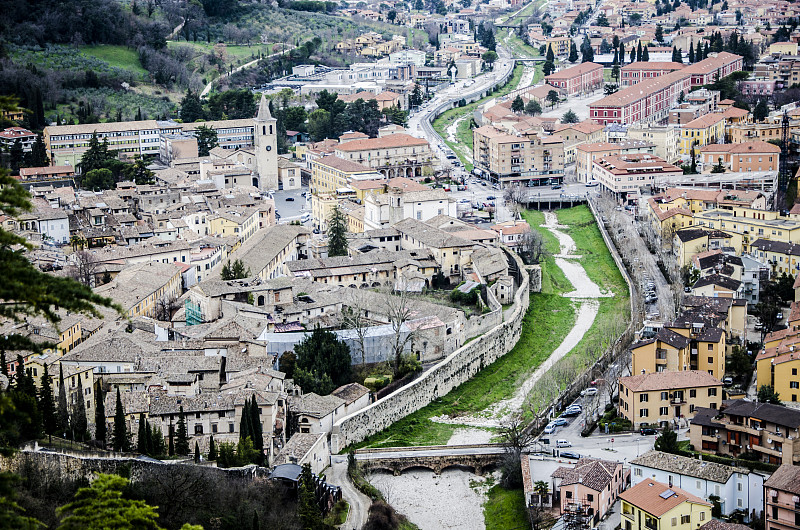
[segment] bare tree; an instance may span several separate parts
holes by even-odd
[[[512,212],[515,220],[519,216],[519,212],[526,197],[525,188],[519,184],[518,184],[505,188],[503,197],[508,207]]]
[[[411,305],[411,298],[409,294],[406,290],[401,290],[393,293],[391,287],[387,287],[384,292],[385,312],[392,329],[392,353],[395,373],[399,370],[401,359],[407,345],[411,344],[414,334],[404,324],[411,319],[413,312]]]
[[[70,276],[74,279],[87,286],[94,287],[96,281],[95,277],[98,267],[98,263],[94,255],[88,251],[81,250],[72,254],[72,265],[70,269]]]
[[[531,444],[535,437],[530,430],[527,429],[521,413],[516,413],[505,419],[501,424],[500,431],[501,438],[505,445],[505,454],[501,463],[502,483],[505,487],[510,488],[517,487],[522,484],[521,461],[523,450]]]
[[[155,318],[160,321],[167,322],[171,321],[172,316],[177,308],[177,301],[175,297],[170,295],[171,296],[164,296],[157,300],[155,306]]]
[[[349,300],[345,303],[341,313],[342,323],[345,328],[354,330],[356,335],[361,357],[361,365],[365,364],[365,341],[371,321],[365,316],[367,304],[363,291],[352,289],[349,296]]]
[[[517,249],[517,252],[520,256],[525,264],[536,264],[540,263],[546,259],[548,255],[542,235],[537,231],[531,230],[523,234]]]

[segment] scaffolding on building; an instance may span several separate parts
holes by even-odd
[[[592,528],[592,524],[594,517],[591,504],[585,496],[584,498],[567,503],[564,507],[563,517],[565,530],[586,530]]]

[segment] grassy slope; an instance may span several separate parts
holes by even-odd
[[[524,497],[524,493],[522,489],[507,490],[496,484],[488,491],[486,503],[484,505],[484,516],[486,528],[494,530],[526,528],[528,517]]]
[[[127,70],[140,75],[146,75],[147,71],[144,69],[139,60],[139,55],[135,49],[119,45],[85,45],[80,47],[80,52],[86,55],[95,57],[106,62],[111,66]]]

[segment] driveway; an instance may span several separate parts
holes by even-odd
[[[345,523],[339,527],[348,530],[357,530],[363,527],[367,520],[369,509],[372,503],[371,499],[356,489],[349,477],[347,473],[347,458],[334,456],[332,464],[328,469],[328,474],[326,478],[328,483],[341,487],[343,497],[348,503],[350,508]]]

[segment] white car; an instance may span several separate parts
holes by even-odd
[[[550,434],[554,433],[557,429],[557,428],[558,427],[551,423],[546,426],[544,430],[544,434]]]
[[[585,389],[585,390],[581,392],[581,396],[589,396],[596,395],[598,392],[597,388],[592,387],[592,388]]]

